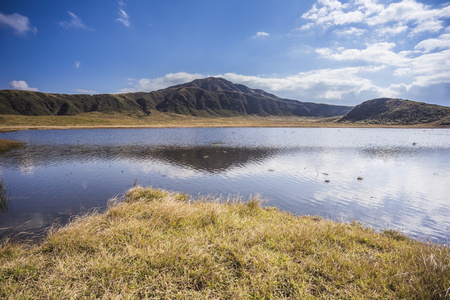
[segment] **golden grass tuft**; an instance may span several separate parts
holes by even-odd
[[[19,147],[23,144],[22,143],[17,141],[5,139],[0,139],[0,154]]]
[[[5,243],[0,248],[0,298],[10,299],[71,298],[155,298],[233,299],[274,298],[313,299],[318,298],[357,299],[392,299],[396,298],[415,299],[436,299],[448,297],[450,285],[450,250],[447,246],[413,241],[393,231],[377,233],[357,223],[343,224],[308,216],[299,217],[271,208],[261,207],[261,199],[254,198],[247,202],[237,201],[188,200],[184,194],[137,186],[128,191],[123,201],[113,201],[107,212],[78,218],[63,228],[51,233],[42,244],[33,246]]]

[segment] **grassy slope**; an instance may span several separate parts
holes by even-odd
[[[224,204],[212,201],[186,202],[186,195],[159,190],[136,187],[128,192],[124,201],[112,204],[107,212],[84,217],[53,233],[39,246],[14,245],[6,243],[0,247],[0,298],[10,299],[29,298],[180,298],[218,299],[285,298],[309,299],[318,298],[363,299],[430,299],[444,297],[450,286],[450,251],[448,247],[412,241],[392,231],[376,233],[357,224],[342,224],[311,217],[298,217],[270,208],[261,208],[256,198],[246,203],[231,201]]]
[[[84,94],[51,94],[39,92],[12,90],[0,90],[0,112],[4,114],[16,114],[32,116],[45,115],[76,115],[87,112],[120,113],[131,113],[143,116],[149,114],[153,109],[161,112],[178,113],[184,115],[210,117],[224,117],[249,115],[270,116],[330,116],[342,115],[349,111],[350,107],[310,103],[303,103],[291,100],[283,99],[260,90],[253,90],[247,87],[235,84],[220,78],[207,78],[149,93],[105,94],[88,95]]]
[[[449,125],[450,123],[450,107],[435,105],[426,103],[407,100],[384,98],[377,99],[369,100],[358,105],[339,120],[339,122],[351,122],[371,124],[402,125],[420,124]]]

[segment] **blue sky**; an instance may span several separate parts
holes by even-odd
[[[113,93],[155,90],[196,79],[212,76],[220,77],[255,88],[260,88],[282,97],[304,101],[350,105],[356,105],[366,100],[381,97],[396,97],[450,106],[450,2],[423,0],[353,0],[349,1],[327,0],[163,0],[156,1],[120,0],[71,1],[1,0],[0,8],[0,88],[26,89],[52,93]]]

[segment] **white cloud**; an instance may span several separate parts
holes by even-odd
[[[76,90],[78,93],[85,94],[97,94],[97,91],[93,90],[78,89]]]
[[[255,36],[252,37],[255,38],[262,38],[270,36],[270,34],[266,32],[257,32]]]
[[[299,28],[298,30],[303,31],[308,30],[314,26],[316,24],[312,23],[308,23],[304,25]]]
[[[71,28],[78,29],[89,29],[83,22],[80,18],[73,13],[69,11],[68,10],[68,14],[71,16],[70,21],[63,21],[59,22],[60,26],[64,27],[62,28],[71,29]]]
[[[401,76],[414,76],[413,86],[414,85],[422,87],[443,83],[450,83],[450,49],[448,49],[443,51],[434,53],[427,53],[414,58],[408,64],[401,68],[397,69],[394,73],[394,75]]]
[[[303,27],[311,28],[312,24],[324,27],[336,26],[350,24],[358,24],[373,27],[379,27],[380,32],[385,32],[391,34],[398,34],[410,28],[411,34],[415,34],[423,32],[437,32],[443,28],[443,19],[450,18],[450,6],[447,5],[440,8],[432,9],[431,7],[413,0],[403,0],[386,5],[380,4],[375,0],[352,0],[344,4],[336,0],[318,0],[309,11],[303,14],[302,18],[310,21]]]
[[[319,54],[323,57],[335,61],[356,61],[382,66],[389,66],[394,68],[393,75],[398,77],[409,78],[407,83],[403,84],[409,86],[417,86],[424,87],[436,84],[446,83],[450,83],[450,34],[443,34],[438,38],[425,40],[416,45],[416,51],[404,51],[396,52],[392,50],[395,48],[395,43],[389,43],[385,42],[366,45],[366,49],[344,49],[340,48],[334,51],[328,48],[321,48],[315,50]],[[434,49],[446,49],[440,52],[430,53]]]
[[[24,35],[28,33],[29,32],[31,32],[35,34],[37,33],[37,28],[31,25],[31,24],[28,17],[15,13],[10,15],[6,15],[0,12],[0,27],[1,25],[12,28],[16,34],[20,35]]]
[[[128,78],[128,84],[134,84],[134,87],[130,88],[122,89],[118,93],[123,93],[143,91],[153,91],[169,87],[175,85],[184,83],[192,81],[196,79],[204,78],[205,76],[201,74],[195,73],[177,72],[179,73],[170,73],[165,75],[165,76],[153,79],[142,78],[138,80]]]
[[[419,43],[415,46],[415,49],[421,49],[426,53],[428,53],[434,50],[439,49],[449,49],[450,47],[450,33],[445,33],[447,34],[443,34],[436,38],[432,38],[424,40]]]
[[[382,43],[367,44],[365,49],[339,49],[335,52],[328,48],[322,48],[316,49],[316,52],[322,56],[329,59],[339,61],[362,61],[370,63],[393,65],[394,66],[401,66],[410,61],[410,59],[406,57],[407,52],[396,53],[391,50],[395,47],[395,43],[381,42]]]
[[[75,64],[75,68],[80,68],[81,61],[80,63],[80,61],[76,61]]]
[[[119,17],[115,20],[123,24],[124,26],[129,27],[130,27],[129,16],[123,9],[119,9],[119,11],[117,13]]]
[[[373,26],[373,25],[386,24],[392,22],[399,24],[411,23],[413,33],[418,33],[427,31],[436,32],[443,28],[441,18],[446,18],[450,17],[450,12],[448,8],[436,9],[430,9],[430,7],[412,0],[403,0],[403,1],[392,3],[386,7],[376,15],[371,17],[366,20],[367,24]]]
[[[409,27],[405,25],[399,25],[395,26],[389,26],[378,28],[375,32],[381,37],[390,36],[394,36],[407,31]]]
[[[351,28],[343,29],[336,30],[333,32],[339,35],[350,35],[359,36],[364,34],[368,31],[366,29],[362,29],[353,27],[349,27]]]
[[[13,80],[15,81],[11,81],[8,86],[9,89],[23,90],[30,91],[40,91],[36,88],[33,88],[28,86],[28,85],[25,81],[19,80]]]
[[[335,0],[318,0],[309,11],[303,14],[301,18],[307,19],[313,21],[316,25],[320,25],[326,27],[333,25],[341,25],[362,22],[365,16],[364,13],[358,10],[347,10],[351,6],[348,4],[343,4],[339,1]]]
[[[233,73],[228,73],[221,75],[217,75],[233,82],[244,84],[252,88],[259,88],[276,94],[283,97],[291,98],[303,101],[322,101],[331,102],[335,100],[340,100],[349,96],[354,98],[359,96],[363,93],[369,93],[374,97],[390,95],[396,94],[396,92],[388,88],[382,88],[375,85],[368,79],[363,77],[363,73],[374,73],[383,69],[383,67],[348,67],[337,69],[320,69],[306,72],[302,72],[295,75],[279,78],[241,75]]]
[[[387,78],[392,75],[394,83],[384,89],[397,92],[436,85],[450,83],[450,52],[450,28],[443,27],[450,17],[450,4],[448,3],[433,7],[413,0],[405,0],[383,3],[376,0],[350,0],[346,2],[338,0],[317,0],[310,10],[301,16],[308,22],[305,26],[312,28],[316,26],[324,28],[335,27],[334,33],[338,35],[358,34],[364,31],[362,36],[363,46],[331,47],[324,47],[315,49],[316,53],[322,57],[341,64],[345,62],[350,63],[354,66],[358,64],[390,67],[390,72],[381,76]],[[424,35],[426,32],[426,38],[418,42],[413,39]],[[393,40],[392,37],[401,34],[405,38]],[[343,46],[342,41],[336,41],[336,45]],[[358,40],[352,42],[358,44]]]
[[[439,32],[443,27],[444,29],[443,23],[442,21],[434,20],[428,20],[430,21],[425,21],[420,24],[420,25],[416,27],[412,30],[412,34],[416,34],[424,32]]]

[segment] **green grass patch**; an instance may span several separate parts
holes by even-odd
[[[447,246],[413,241],[393,231],[378,233],[357,223],[338,223],[314,217],[300,217],[271,208],[261,207],[258,197],[242,203],[239,199],[189,201],[186,195],[138,186],[128,191],[123,201],[113,201],[106,213],[79,217],[67,226],[51,232],[42,244],[33,246],[4,242],[0,249],[0,298],[9,299],[111,298],[254,299],[286,298],[301,299],[436,299],[448,296],[450,285],[450,250]]]

